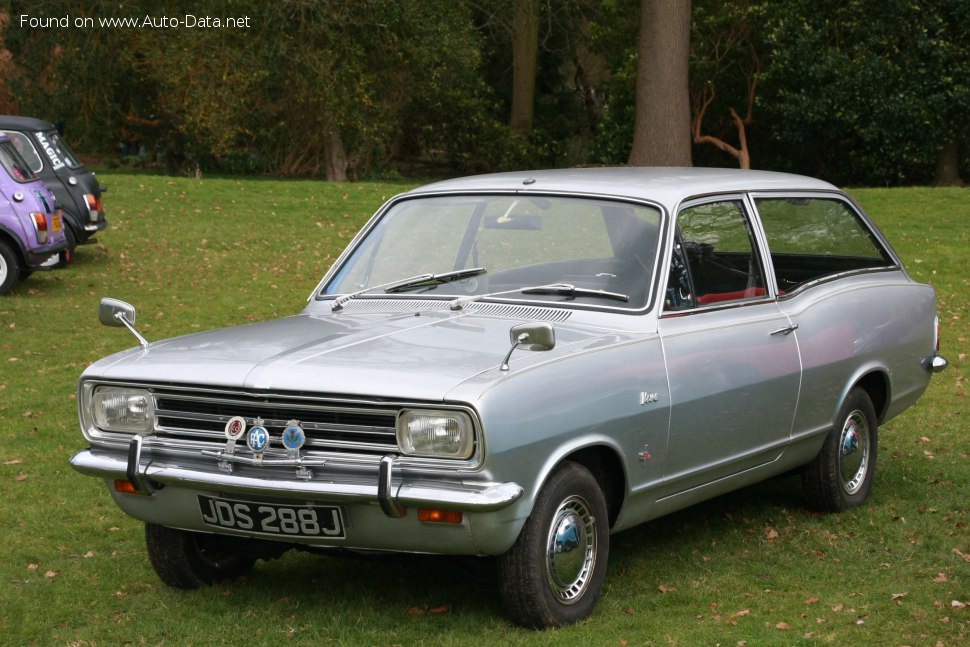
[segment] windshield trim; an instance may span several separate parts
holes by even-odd
[[[405,202],[438,197],[522,196],[537,197],[565,197],[589,200],[598,200],[652,208],[659,213],[658,247],[655,255],[651,280],[644,305],[639,307],[584,303],[579,299],[563,301],[560,295],[530,295],[526,298],[514,298],[504,295],[484,296],[479,302],[584,310],[640,315],[651,312],[656,308],[659,281],[670,218],[668,209],[661,202],[646,199],[608,194],[550,190],[540,191],[507,189],[458,190],[424,191],[418,189],[413,192],[404,193],[393,197],[383,204],[346,247],[306,299],[308,303],[336,301],[342,294],[325,294],[324,290],[337,276],[349,258],[390,210]],[[382,299],[399,300],[454,301],[454,295],[433,295],[428,293],[410,294],[372,294],[360,293],[354,299],[369,300]]]

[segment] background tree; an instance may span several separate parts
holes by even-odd
[[[751,154],[748,143],[747,128],[753,124],[755,102],[762,65],[749,18],[750,4],[748,0],[706,2],[702,0],[693,3],[691,49],[691,126],[694,143],[712,145],[736,158],[740,168],[751,169]],[[743,118],[735,108],[742,107],[744,114]],[[734,146],[728,141],[737,138],[738,145]]]
[[[776,167],[817,173],[839,183],[890,184],[931,181],[935,171],[940,182],[958,182],[956,171],[958,151],[966,148],[970,131],[970,3],[962,0],[765,0],[759,8],[759,28],[766,39],[768,61],[762,86],[763,107],[776,145],[772,162]]]
[[[690,0],[641,0],[636,85],[636,109],[632,148],[629,160],[629,165],[691,166],[689,93],[688,88],[688,71],[690,28]]]

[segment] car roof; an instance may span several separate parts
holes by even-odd
[[[0,115],[0,129],[23,130],[45,131],[54,130],[55,128],[54,124],[37,118],[12,115]]]
[[[834,186],[821,180],[799,175],[766,171],[688,167],[596,167],[499,173],[459,178],[438,182],[415,189],[406,195],[442,192],[501,192],[512,191],[524,193],[579,193],[607,196],[618,196],[656,201],[671,207],[688,198],[707,194],[755,191],[796,191],[839,190]]]

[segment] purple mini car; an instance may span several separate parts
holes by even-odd
[[[60,251],[68,247],[63,227],[62,211],[56,206],[54,196],[38,178],[17,150],[11,140],[4,135],[0,135],[0,240],[0,296],[9,293],[17,281],[30,275],[34,270],[55,268],[58,264]]]

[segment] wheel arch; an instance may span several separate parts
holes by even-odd
[[[890,403],[891,387],[888,374],[883,369],[874,369],[859,377],[844,395],[843,399],[848,396],[848,392],[855,388],[861,388],[867,393],[873,405],[877,420],[881,424],[884,420]]]
[[[18,259],[21,265],[26,265],[26,261],[24,243],[15,233],[11,233],[6,227],[0,225],[0,241],[7,243],[18,256]]]
[[[626,483],[626,476],[623,463],[614,448],[604,445],[592,445],[575,450],[562,458],[556,466],[566,461],[576,462],[589,470],[599,484],[605,498],[609,514],[609,526],[613,527],[621,510],[627,488]]]

